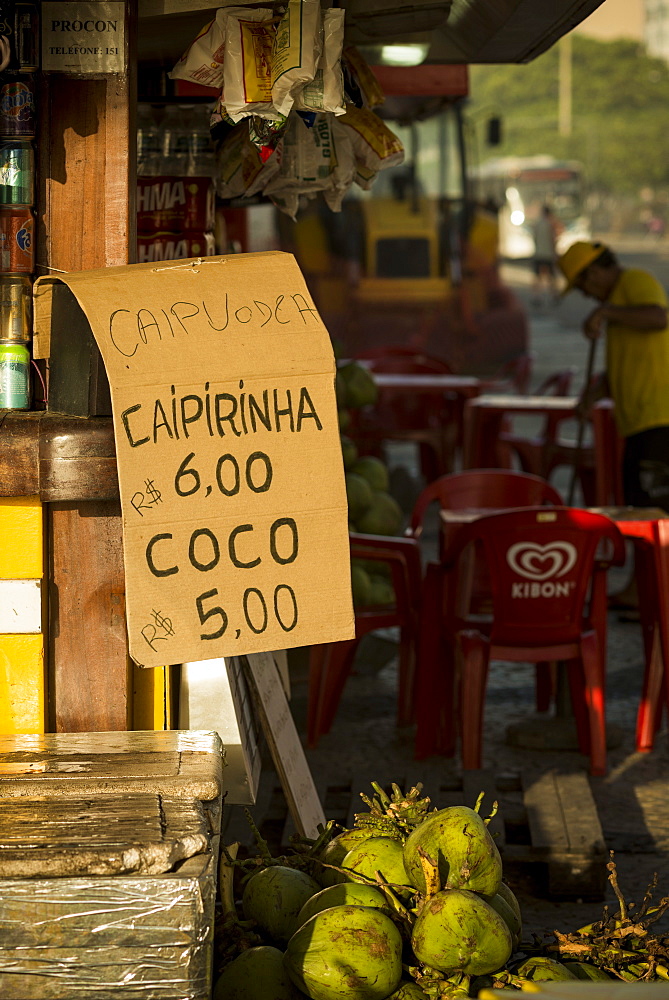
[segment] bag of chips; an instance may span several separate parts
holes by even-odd
[[[341,132],[339,140],[335,138],[333,124],[336,120],[333,114],[319,114],[313,127],[308,129],[298,115],[290,116],[288,129],[276,152],[280,167],[263,190],[279,209],[294,218],[298,208],[300,197],[313,197],[322,191],[333,210],[339,210],[343,197],[352,182],[355,165],[352,149],[347,132]]]
[[[273,156],[263,162],[258,150],[249,137],[249,124],[244,120],[234,128],[220,146],[218,153],[218,171],[215,179],[217,195],[223,199],[250,197],[260,192],[279,167],[278,159]]]
[[[404,149],[402,143],[381,119],[371,111],[347,105],[346,113],[335,119],[335,131],[337,135],[343,129],[351,142],[355,163],[355,181],[361,188],[368,190],[372,185],[379,171],[402,163],[404,159]]]
[[[217,16],[222,14],[225,37],[223,92],[221,96],[228,116],[235,122],[254,114],[271,118],[277,116],[272,101],[272,54],[276,30],[276,22],[273,10],[268,8],[248,8],[232,7],[220,9]]]
[[[356,100],[356,106],[361,106],[368,109],[381,105],[385,101],[385,96],[381,87],[365,59],[354,46],[347,46],[343,51],[342,58],[345,69],[352,78],[352,82],[356,89],[360,100]]]
[[[341,63],[344,29],[345,10],[340,7],[322,11],[322,50],[314,78],[303,87],[295,103],[296,108],[303,111],[329,112],[339,115],[345,113],[344,96],[344,84]]]
[[[277,26],[272,53],[271,80],[272,101],[276,111],[285,117],[293,106],[296,97],[305,85],[314,79],[321,54],[322,44],[322,28],[320,0],[289,0],[286,11]]]
[[[223,86],[223,71],[225,39],[223,12],[219,10],[215,19],[206,24],[182,56],[169,74],[170,79],[181,79],[204,86],[216,88]]]

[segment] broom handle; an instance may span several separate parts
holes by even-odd
[[[576,447],[573,467],[567,502],[567,506],[572,506],[573,502],[578,472],[578,468],[581,458],[586,419],[584,412],[580,411],[578,415],[579,422]],[[597,338],[590,339],[586,373],[585,378],[585,392],[587,392],[592,376],[596,351]]]

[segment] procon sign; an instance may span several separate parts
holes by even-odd
[[[334,387],[335,365],[330,341],[293,257],[282,252],[204,258],[183,263],[145,264],[38,279],[36,287],[36,321],[41,336],[44,325],[62,323],[59,301],[75,297],[87,317],[104,358],[111,386],[124,532],[128,627],[131,655],[140,665],[155,666],[353,638],[347,507]]]
[[[124,67],[125,33],[124,22],[125,4],[121,2],[52,2],[48,0],[42,4],[42,70],[49,72],[62,72],[79,75],[95,75],[121,73]]]

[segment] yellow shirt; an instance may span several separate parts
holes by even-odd
[[[669,327],[656,331],[639,330],[625,325],[609,322],[607,330],[607,372],[611,395],[614,401],[616,420],[620,433],[625,437],[655,427],[669,424]],[[659,305],[667,308],[667,296],[661,284],[651,275],[640,269],[626,269],[622,273],[607,303],[617,306]]]

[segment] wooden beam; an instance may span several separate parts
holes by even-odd
[[[75,78],[58,74],[44,75],[40,96],[37,274],[45,274],[54,271],[77,271],[131,263],[136,259],[135,191],[136,187],[135,147],[136,143],[136,67],[133,59],[127,62],[127,73],[99,79]],[[133,32],[132,3],[126,3],[126,38]]]
[[[134,262],[136,258],[135,200],[136,2],[125,3],[125,73],[99,78],[73,78],[56,73],[43,76],[40,96],[37,274],[94,269]],[[48,521],[50,616],[48,655],[50,680],[49,725],[59,731],[90,731],[123,730],[129,728],[129,686],[120,506],[114,500],[84,500],[49,504]]]
[[[49,564],[49,729],[56,732],[122,731],[129,728],[129,688],[125,610],[125,589],[119,501],[48,504],[48,520],[50,541]]]

